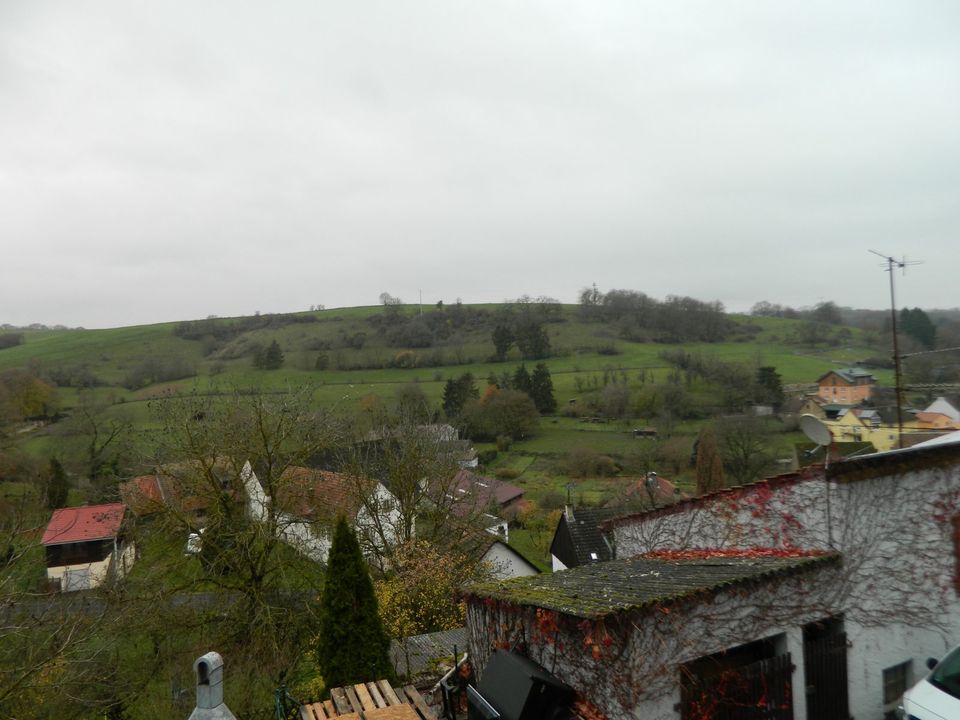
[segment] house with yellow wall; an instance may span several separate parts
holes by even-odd
[[[835,420],[823,420],[830,429],[836,442],[871,442],[878,451],[887,451],[899,447],[899,428],[895,419],[884,418],[878,410],[872,408],[852,407],[841,410]],[[911,435],[923,435],[924,439],[929,439],[931,432],[937,433],[960,429],[960,423],[954,422],[946,415],[939,413],[904,411],[902,425],[905,438],[905,445],[911,444],[905,437]]]

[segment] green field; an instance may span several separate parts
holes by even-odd
[[[229,395],[237,389],[281,394],[307,385],[318,408],[351,417],[377,397],[383,407],[390,407],[399,388],[416,382],[440,420],[444,383],[469,371],[482,391],[488,377],[512,374],[522,360],[516,345],[508,351],[505,362],[495,362],[491,331],[504,307],[489,305],[426,310],[437,328],[431,347],[403,347],[391,335],[394,328],[424,321],[417,307],[355,307],[279,316],[212,319],[186,325],[171,323],[101,330],[23,330],[24,343],[0,350],[0,369],[25,368],[58,384],[55,401],[60,412],[75,416],[82,404],[97,404],[104,422],[129,422],[133,428],[131,458],[145,471],[160,428],[156,408],[181,395]],[[682,351],[712,361],[740,364],[751,375],[760,366],[774,366],[784,383],[810,383],[826,371],[885,353],[857,342],[864,336],[858,329],[845,329],[842,344],[815,348],[799,345],[793,340],[801,321],[732,315],[728,342],[673,344],[625,341],[615,325],[582,319],[576,305],[557,307],[544,326],[550,341],[549,368],[558,405],[558,416],[541,418],[537,431],[501,453],[487,471],[507,470],[535,503],[567,491],[566,455],[581,447],[612,458],[625,474],[635,470],[643,445],[630,432],[637,426],[659,427],[662,443],[672,442],[674,479],[684,487],[692,484],[692,470],[678,461],[704,423],[724,409],[724,398],[717,386],[699,377],[680,377],[662,353]],[[39,460],[82,452],[82,440],[69,434],[69,420],[13,436],[13,443]],[[608,381],[626,385],[630,399],[623,419],[607,421],[600,412],[597,399]],[[650,402],[670,380],[681,383],[688,407],[683,413]],[[600,502],[609,494],[610,480],[578,480],[575,501]],[[285,357],[279,370],[255,369],[255,353],[276,340]],[[787,453],[790,435],[772,437],[775,453]],[[892,382],[890,370],[874,370],[881,384]]]

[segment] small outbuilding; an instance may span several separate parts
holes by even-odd
[[[135,549],[133,543],[127,541],[124,531],[127,506],[121,503],[55,509],[41,540],[46,552],[47,579],[59,585],[62,592],[91,589],[100,586],[110,579],[121,579],[134,563]]]

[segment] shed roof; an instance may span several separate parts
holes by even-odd
[[[87,542],[114,538],[119,532],[127,506],[121,502],[101,505],[63,508],[54,511],[42,538],[42,544],[46,546],[72,543]]]
[[[401,674],[407,674],[407,660],[409,659],[409,675],[415,677],[435,672],[438,659],[445,658],[449,660],[448,667],[453,665],[454,646],[460,656],[467,651],[468,638],[465,626],[452,629],[409,637],[402,643],[395,639],[391,641],[391,659],[396,670]]]
[[[593,618],[675,601],[731,586],[764,581],[777,577],[812,570],[825,564],[839,561],[839,554],[774,555],[748,554],[709,557],[709,551],[699,556],[679,556],[675,558],[639,557],[588,565],[555,573],[471,586],[467,596],[505,600],[511,603],[548,609],[576,617]]]

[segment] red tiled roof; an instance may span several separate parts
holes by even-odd
[[[159,473],[154,475],[140,476],[120,485],[120,496],[133,513],[139,516],[146,516],[170,509],[174,509],[181,512],[190,512],[206,509],[211,503],[211,490],[209,486],[205,487],[194,478]],[[242,499],[241,493],[233,490],[234,499],[238,501]]]
[[[101,505],[66,508],[55,510],[42,538],[42,545],[52,545],[109,539],[116,536],[122,523],[127,506],[121,502]]]
[[[164,495],[160,483],[160,478],[156,475],[147,475],[137,477],[120,485],[120,494],[122,499],[130,508],[132,512],[139,516],[147,515],[162,511],[165,507]]]
[[[524,490],[519,487],[495,478],[491,478],[478,475],[466,469],[461,469],[455,477],[450,491],[457,492],[459,496],[471,495],[476,498],[478,506],[486,506],[494,504],[502,506],[524,495]]]
[[[297,517],[316,520],[333,520],[340,514],[350,517],[354,516],[358,510],[357,503],[357,479],[350,476],[334,472],[295,466],[286,468],[281,477],[283,481],[277,489],[275,501],[278,508]]]
[[[662,505],[683,499],[689,499],[688,495],[682,492],[669,480],[661,476],[657,476],[657,488],[655,492],[655,500],[658,505]],[[616,497],[604,504],[609,508],[625,502],[636,496],[645,500],[649,497],[646,487],[646,479],[641,477],[630,483],[620,497]]]

